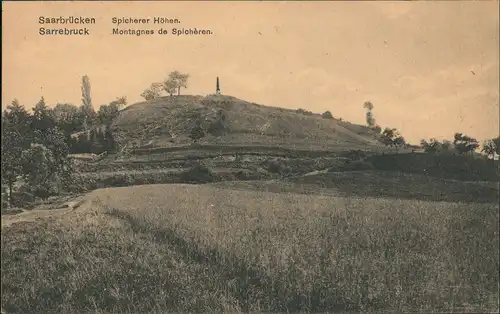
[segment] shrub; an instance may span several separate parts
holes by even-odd
[[[269,172],[277,174],[286,174],[290,172],[291,171],[290,167],[286,165],[284,161],[276,159],[271,159],[273,160],[265,161],[264,163],[265,169]]]
[[[214,175],[210,169],[202,165],[197,165],[184,172],[181,175],[181,180],[182,182],[191,183],[207,183],[212,182],[216,180],[216,176]]]
[[[205,133],[202,127],[198,124],[196,124],[191,130],[189,134],[189,138],[193,140],[194,143],[198,142],[197,141],[205,136]]]
[[[331,112],[329,111],[325,111],[327,112],[324,112],[321,116],[326,119],[333,119],[333,116]]]
[[[227,117],[223,110],[220,110],[217,115],[216,120],[212,121],[208,128],[207,133],[216,136],[224,135],[229,129],[228,120],[227,122]]]
[[[296,110],[297,113],[305,115],[312,115],[314,114],[310,111],[300,108]]]

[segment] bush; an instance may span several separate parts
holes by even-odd
[[[216,136],[224,135],[229,129],[229,127],[226,114],[223,110],[219,110],[216,119],[212,121],[208,128],[207,133]]]
[[[312,115],[314,114],[310,111],[300,108],[296,110],[297,113],[305,115]]]
[[[265,169],[269,172],[277,174],[287,174],[291,172],[291,168],[287,165],[286,165],[285,161],[276,159],[271,159],[273,160],[265,161],[264,163]]]
[[[192,128],[190,133],[189,134],[189,138],[193,140],[196,144],[197,141],[205,136],[205,133],[202,127],[198,124]]]
[[[327,112],[324,112],[321,116],[326,119],[333,119],[333,116],[331,112],[329,111],[325,111]]]
[[[181,175],[181,180],[182,182],[191,183],[206,183],[213,182],[216,180],[216,176],[214,175],[210,169],[202,165],[197,165],[184,172]]]

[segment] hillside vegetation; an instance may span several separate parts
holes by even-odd
[[[229,96],[193,96],[188,95],[164,97],[132,105],[121,111],[118,117],[114,121],[112,125],[116,140],[120,146],[174,146],[191,142],[188,137],[193,128],[199,123],[207,135],[198,142],[202,144],[241,145],[265,145],[290,148],[342,150],[351,149],[382,149],[383,145],[377,141],[376,136],[369,128],[344,122],[334,119],[324,118],[320,115],[304,115],[295,110],[271,107],[255,104]]]

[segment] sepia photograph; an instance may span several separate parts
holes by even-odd
[[[499,313],[500,162],[499,1],[233,1],[2,1],[1,242],[1,313],[358,313]]]

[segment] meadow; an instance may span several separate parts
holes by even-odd
[[[341,311],[498,312],[499,226],[499,204],[488,203],[436,202],[413,199],[378,198],[354,196],[348,197],[235,189],[213,185],[191,185],[171,184],[99,189],[88,194],[89,207],[58,218],[16,224],[2,230],[2,308],[9,312],[113,312],[117,313],[199,311],[280,311],[337,312]]]

